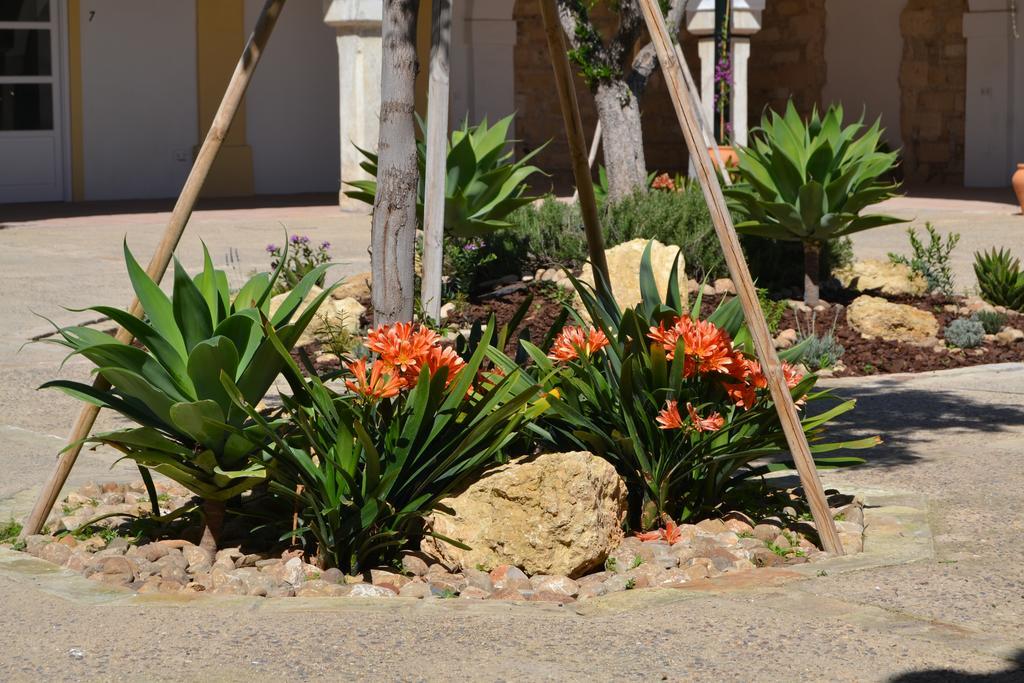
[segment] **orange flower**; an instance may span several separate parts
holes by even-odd
[[[587,330],[578,326],[570,326],[562,329],[556,337],[553,343],[548,358],[559,361],[570,361],[583,356],[588,358],[609,344],[607,337],[601,330],[595,329]]]
[[[672,191],[676,189],[675,183],[668,173],[662,173],[655,178],[651,184],[651,188],[657,190],[663,190]]]
[[[379,354],[381,360],[404,377],[417,376],[424,360],[431,348],[439,342],[440,338],[433,330],[409,323],[396,323],[392,325],[382,325],[368,333],[366,347]]]
[[[429,351],[426,357],[425,361],[431,375],[433,375],[443,368],[447,369],[447,374],[445,384],[447,387],[453,382],[466,364],[464,360],[457,354],[453,348],[449,347],[434,346]]]
[[[782,368],[785,381],[789,389],[791,390],[797,387],[804,377],[795,366],[787,362],[783,361]],[[796,399],[796,406],[803,406],[806,402],[806,396],[801,396]]]
[[[392,397],[398,394],[403,385],[402,379],[383,374],[384,365],[380,363],[374,363],[370,372],[369,380],[367,380],[366,361],[363,357],[353,362],[346,363],[345,367],[354,375],[354,380],[346,380],[345,384],[348,389],[366,399],[373,400]]]
[[[664,528],[654,530],[646,532],[639,532],[635,533],[635,537],[642,541],[656,541],[665,540],[670,546],[682,540],[682,533],[675,522],[669,519]]]
[[[656,421],[659,425],[659,429],[667,430],[670,429],[679,429],[683,427],[683,421],[677,406],[677,401],[669,400],[666,404],[666,408],[659,412]]]
[[[715,412],[705,418],[701,418],[696,412],[691,403],[687,403],[686,406],[689,416],[694,429],[699,432],[714,431],[720,430],[724,425],[724,419],[719,413]]]
[[[639,532],[635,533],[635,537],[642,541],[658,541],[663,539],[663,532],[660,528],[655,530],[646,532]]]
[[[658,327],[651,327],[648,333],[648,338],[662,345],[666,352],[667,359],[672,360],[679,340],[683,340],[685,356],[683,375],[689,378],[699,373],[704,374],[719,372],[728,373],[733,369],[736,359],[729,335],[709,321],[694,320],[685,315],[675,319],[671,325],[666,328],[664,320]]]

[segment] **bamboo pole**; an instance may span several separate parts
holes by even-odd
[[[599,221],[585,138],[577,99],[555,0],[538,0],[555,78],[571,159],[587,241],[590,260],[595,271],[595,281],[598,288],[610,287],[602,234]],[[603,273],[603,278],[597,277],[596,272]]]
[[[432,15],[432,44],[429,71],[427,117],[424,207],[423,267],[421,287],[421,301],[424,315],[435,323],[440,321],[444,225],[449,93],[449,63],[452,7],[451,0],[433,0]]]
[[[602,125],[599,119],[594,129],[594,132],[588,156],[588,168],[592,169],[597,157],[597,153],[601,143],[602,135]],[[577,187],[572,197],[573,202],[577,201],[579,196],[579,192]]]
[[[815,522],[825,550],[838,555],[844,554],[804,432],[791,393],[786,384],[768,327],[758,301],[757,294],[719,184],[708,154],[699,148],[700,132],[692,100],[686,88],[682,69],[656,0],[639,0],[652,41],[655,45],[679,122],[691,155],[695,162],[698,175],[725,258],[739,297],[785,436],[796,465]]]
[[[718,169],[722,169],[720,177],[727,186],[732,186],[732,181],[721,157],[710,123],[707,119],[702,108],[698,106],[694,108],[706,147],[714,157]],[[689,67],[682,53],[679,43],[673,43],[674,49],[689,95],[692,102],[699,102],[699,95]],[[691,167],[696,163],[691,159]]]
[[[147,274],[159,284],[168,266],[174,251],[185,229],[198,197],[224,140],[286,0],[267,0],[240,57],[212,123],[173,209],[161,241],[148,266]],[[79,413],[68,440],[70,448],[62,453],[54,470],[37,499],[23,527],[22,537],[40,532],[81,451],[83,439],[87,438],[99,413],[99,406],[87,405]],[[142,308],[137,298],[130,303],[129,312],[136,317],[142,317]],[[110,388],[110,384],[98,374],[92,386],[102,391]],[[119,342],[130,343],[133,335],[121,328],[115,337]]]

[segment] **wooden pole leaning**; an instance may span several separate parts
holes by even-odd
[[[586,143],[577,99],[557,8],[554,0],[538,0],[541,12],[562,113],[587,241],[590,260],[595,271],[600,271],[604,277],[594,279],[598,286],[608,283],[608,269],[596,203]]]
[[[840,556],[844,553],[791,393],[785,382],[781,366],[763,313],[758,302],[757,294],[715,172],[706,151],[700,148],[701,131],[676,53],[657,0],[639,0],[651,39],[655,46],[676,113],[708,205],[714,226],[724,252],[724,256],[739,297],[783,430],[798,471],[824,550]]]
[[[432,44],[429,69],[426,144],[426,163],[425,174],[423,268],[421,288],[421,300],[424,314],[436,324],[440,321],[444,226],[450,78],[449,73],[451,30],[452,0],[433,0],[432,15]]]
[[[700,106],[694,108],[703,136],[704,143],[715,159],[718,169],[722,169],[720,177],[727,186],[731,186],[732,182],[730,175],[725,170],[725,166],[714,137],[713,130]],[[692,102],[699,102],[698,92],[690,70],[678,43],[674,43],[673,47],[682,72],[686,87]],[[691,160],[691,165],[697,163]]]
[[[240,57],[212,123],[173,209],[161,241],[148,266],[147,273],[157,284],[162,279],[187,224],[201,190],[228,131],[286,0],[267,0]],[[37,499],[23,526],[22,537],[40,532],[81,451],[83,439],[87,438],[98,415],[99,407],[87,404],[79,413],[68,440],[71,447],[62,453],[54,470]],[[115,336],[118,341],[129,344],[133,335],[121,328]],[[140,317],[142,313],[141,304],[135,298],[128,309],[133,316]],[[111,386],[103,377],[97,376],[92,385],[99,390],[106,390]]]
[[[588,167],[592,169],[597,157],[597,153],[601,143],[602,133],[602,125],[600,120],[597,121],[592,139],[588,156]],[[578,188],[574,190],[572,198],[574,202],[578,201],[579,193]]]

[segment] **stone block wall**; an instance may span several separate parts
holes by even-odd
[[[820,107],[822,91],[826,80],[825,46],[826,16],[825,0],[770,0],[766,5],[762,18],[762,29],[751,37],[748,96],[751,128],[758,125],[765,108],[783,111],[790,96],[802,114],[808,115],[816,104]]]
[[[903,56],[900,73],[901,101],[901,128],[903,140],[904,176],[908,183],[962,184],[964,169],[966,80],[966,45],[962,29],[963,15],[968,9],[967,0],[909,0],[901,16],[901,31],[903,38]]]

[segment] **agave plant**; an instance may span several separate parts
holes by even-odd
[[[739,220],[735,228],[742,233],[779,240],[800,241],[804,246],[804,301],[810,305],[817,304],[819,295],[819,259],[823,244],[830,240],[864,230],[899,222],[904,219],[882,215],[861,215],[861,211],[871,205],[895,196],[899,185],[886,179],[897,163],[898,153],[882,151],[880,119],[864,132],[862,121],[844,127],[842,106],[832,105],[822,118],[815,109],[809,121],[803,121],[790,100],[784,115],[769,111],[751,135],[752,146],[739,149],[738,183],[725,190],[732,209]]]
[[[222,372],[230,377],[248,402],[255,405],[263,398],[285,363],[268,337],[270,330],[285,349],[294,345],[331,289],[325,290],[302,309],[304,297],[329,266],[325,264],[310,270],[272,315],[268,299],[280,272],[256,274],[231,298],[225,273],[215,269],[204,245],[204,271],[192,278],[175,258],[172,296],[168,297],[142,269],[125,243],[124,254],[131,283],[146,316],[143,320],[115,307],[95,306],[88,309],[109,317],[133,335],[143,348],[121,342],[111,335],[85,327],[73,326],[60,329],[57,343],[90,360],[112,388],[102,392],[88,384],[65,380],[50,381],[41,386],[57,388],[81,400],[116,411],[140,426],[93,435],[87,441],[111,446],[139,464],[175,480],[202,498],[205,523],[203,545],[215,549],[227,501],[265,480],[265,467],[255,456],[267,438],[260,427],[252,425],[246,412],[236,405],[220,381]]]
[[[507,135],[514,116],[510,115],[489,126],[486,116],[478,125],[469,126],[467,120],[460,129],[452,131],[447,154],[447,173],[445,193],[445,231],[463,238],[484,237],[499,229],[513,227],[506,219],[513,211],[534,201],[537,197],[526,195],[526,179],[541,170],[527,162],[544,148],[538,148],[517,161],[512,161],[513,155]],[[373,206],[376,193],[377,155],[357,147],[366,158],[361,166],[374,180],[345,181],[352,189],[344,194]],[[426,152],[426,145],[421,140],[418,144],[419,182],[417,205],[418,216],[422,224]],[[419,119],[420,128],[425,131],[425,123]]]
[[[529,381],[540,385],[551,408],[528,428],[554,448],[589,450],[614,465],[627,484],[630,504],[629,524],[633,530],[647,530],[669,521],[691,521],[714,511],[730,493],[752,477],[793,465],[782,459],[789,449],[761,369],[751,355],[752,341],[737,298],[721,306],[705,320],[699,320],[700,297],[684,311],[674,272],[664,298],[657,291],[648,247],[640,264],[641,304],[622,312],[613,300],[572,279],[591,323],[574,314],[579,325],[563,329],[548,350],[521,342],[536,366]],[[842,401],[815,415],[805,407],[802,426],[816,455],[844,448],[867,448],[878,442],[876,437],[846,442],[826,442],[823,433],[827,422],[853,408],[854,401]],[[830,394],[812,390],[817,378],[784,364],[786,379],[795,400],[808,406]],[[862,463],[862,459],[847,457],[820,457],[815,460],[823,468]],[[492,348],[490,355],[499,368],[511,371],[516,364]],[[805,345],[797,345],[781,354],[783,360],[800,356]]]
[[[997,252],[994,248],[990,251],[975,253],[974,271],[978,280],[981,297],[990,304],[1002,306],[1017,311],[1024,311],[1024,273],[1021,272],[1019,259],[1015,258],[1008,249],[999,249]]]

